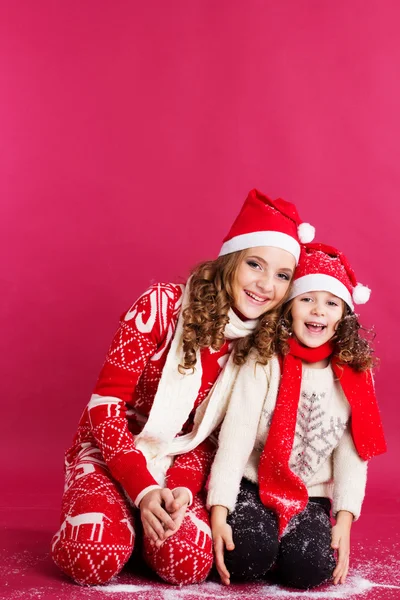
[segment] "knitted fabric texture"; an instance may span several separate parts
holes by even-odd
[[[134,437],[142,430],[151,409],[180,313],[184,286],[166,283],[152,285],[122,317],[120,325],[113,339],[90,401],[83,413],[72,446],[65,455],[66,487],[70,485],[72,476],[77,468],[82,477],[87,474],[101,471],[103,465],[107,465],[113,477],[121,484],[132,501],[147,487],[158,484],[147,468],[145,457],[135,446]],[[214,450],[213,445],[205,441],[189,454],[176,457],[173,465],[167,472],[168,482],[173,481],[170,487],[187,486],[195,496],[204,485]],[[193,408],[186,421],[182,423],[182,433],[191,432],[195,411],[207,396],[228,358],[231,350],[227,341],[218,352],[201,349],[202,379]]]
[[[111,476],[106,467],[100,472],[94,473],[81,477],[77,469],[63,498],[61,524],[52,541],[51,556],[60,569],[75,581],[83,585],[105,584],[121,571],[131,555],[134,546],[138,543],[146,561],[160,577],[169,583],[177,585],[199,583],[204,580],[212,566],[213,555],[209,518],[201,496],[195,496],[193,505],[187,511],[179,531],[165,542],[160,549],[152,548],[149,542],[142,538],[140,518],[138,511],[132,511],[120,487]]]
[[[349,427],[350,407],[330,365],[319,370],[303,364],[301,388],[293,446],[289,461],[289,467],[306,485],[309,498],[317,496],[333,499],[333,515],[341,510],[351,512],[356,520],[360,516],[366,486],[367,462],[360,458],[355,448]],[[240,369],[219,436],[218,450],[214,460],[208,485],[208,506],[223,505],[231,512],[235,511],[240,482],[244,478],[257,484],[260,456],[268,436],[277,400],[281,371],[278,358],[274,357],[264,366],[258,363],[254,355]]]
[[[289,342],[290,352],[283,358],[283,373],[277,402],[266,444],[260,460],[259,471],[260,497],[265,505],[275,510],[278,516],[280,536],[283,533],[291,518],[304,510],[308,500],[308,494],[304,481],[289,468],[289,459],[293,445],[302,376],[302,360],[313,363],[331,356],[333,348],[331,342],[312,349],[301,346],[293,337]],[[333,359],[332,367],[335,374],[340,380],[341,385],[352,410],[352,434],[357,451],[362,459],[367,460],[373,456],[386,451],[386,445],[370,373],[357,373],[347,366],[341,366]]]
[[[216,383],[196,413],[192,432],[176,437],[181,432],[182,426],[187,420],[198,395],[202,379],[202,366],[200,348],[196,354],[197,361],[195,369],[183,374],[177,369],[184,359],[182,342],[183,328],[183,312],[190,302],[190,279],[183,295],[182,307],[175,332],[148,419],[141,432],[136,436],[135,445],[145,456],[148,469],[160,485],[164,485],[166,472],[173,459],[173,455],[184,453],[193,449],[206,439],[221,422],[225,413],[226,403],[238,369],[231,356],[225,365]],[[229,320],[224,330],[225,339],[232,340],[249,335],[257,325],[258,319],[243,322],[231,309],[228,314]]]

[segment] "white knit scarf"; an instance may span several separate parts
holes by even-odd
[[[146,456],[147,468],[160,485],[164,485],[166,471],[171,464],[174,455],[185,453],[193,449],[209,436],[221,422],[225,414],[228,401],[238,370],[233,361],[233,353],[231,353],[223,369],[208,395],[196,411],[193,428],[190,433],[177,437],[193,408],[201,386],[202,370],[200,350],[196,353],[197,362],[194,370],[183,374],[178,371],[178,365],[183,363],[184,354],[182,345],[183,325],[183,312],[189,303],[190,279],[186,285],[177,326],[148,419],[141,433],[135,437],[135,446]],[[227,340],[232,340],[249,335],[257,325],[258,320],[242,321],[231,308],[228,313],[229,321],[224,330],[224,335]]]

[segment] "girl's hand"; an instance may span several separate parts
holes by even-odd
[[[336,586],[339,583],[344,584],[349,570],[350,540],[350,532],[353,519],[352,513],[345,511],[338,511],[336,524],[332,529],[332,538],[331,547],[337,551],[337,565],[333,573],[333,581]]]
[[[164,540],[156,542],[156,546],[159,547],[163,542],[174,534],[178,531],[182,523],[186,513],[187,507],[190,501],[190,497],[188,491],[185,487],[179,487],[172,490],[172,494],[174,498],[174,503],[173,507],[167,506],[166,509],[173,508],[173,512],[170,513],[170,517],[174,522],[175,526],[174,530],[169,528],[165,530],[164,535]]]
[[[234,549],[235,547],[232,536],[232,528],[226,523],[227,510],[225,507],[219,506],[212,507],[211,523],[215,557],[216,567],[219,574],[224,585],[230,585],[230,574],[227,569],[224,560],[224,552],[225,548],[230,551]]]
[[[149,538],[151,545],[155,545],[159,546],[165,539],[165,530],[174,530],[176,525],[169,513],[177,510],[178,506],[172,493],[167,487],[163,489],[155,489],[148,492],[141,501],[139,507],[145,536]]]

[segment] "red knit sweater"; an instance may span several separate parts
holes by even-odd
[[[79,463],[83,448],[86,456],[92,452],[87,448],[93,448],[92,456],[99,460],[98,449],[116,481],[120,482],[132,501],[146,487],[157,483],[147,469],[144,456],[135,448],[133,435],[140,432],[150,411],[170,346],[180,311],[184,286],[173,284],[155,284],[149,288],[121,318],[120,326],[114,337],[93,393],[106,398],[89,402],[80,420],[72,447],[67,454],[67,463],[71,467]],[[206,439],[196,449],[185,455],[177,456],[167,475],[168,486],[172,488],[178,486],[186,486],[196,495],[204,486],[214,454],[214,445]],[[203,373],[201,387],[192,412],[187,422],[182,424],[182,433],[190,431],[195,410],[205,398],[216,380],[229,353],[227,341],[218,352],[208,349],[200,350]]]

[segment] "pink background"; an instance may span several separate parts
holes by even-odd
[[[376,349],[382,364],[375,378],[390,451],[370,464],[369,494],[377,500],[393,489],[398,448],[398,353],[395,343],[399,315],[398,240],[400,53],[398,30],[400,7],[396,0],[296,0],[100,1],[20,1],[0,3],[0,85],[1,319],[2,408],[0,450],[7,490],[25,494],[28,489],[61,498],[63,457],[94,384],[121,312],[153,281],[184,281],[192,264],[217,255],[221,241],[251,187],[296,203],[303,218],[317,226],[317,239],[338,246],[348,254],[360,281],[373,289],[370,304],[359,309],[363,323],[377,328]]]

